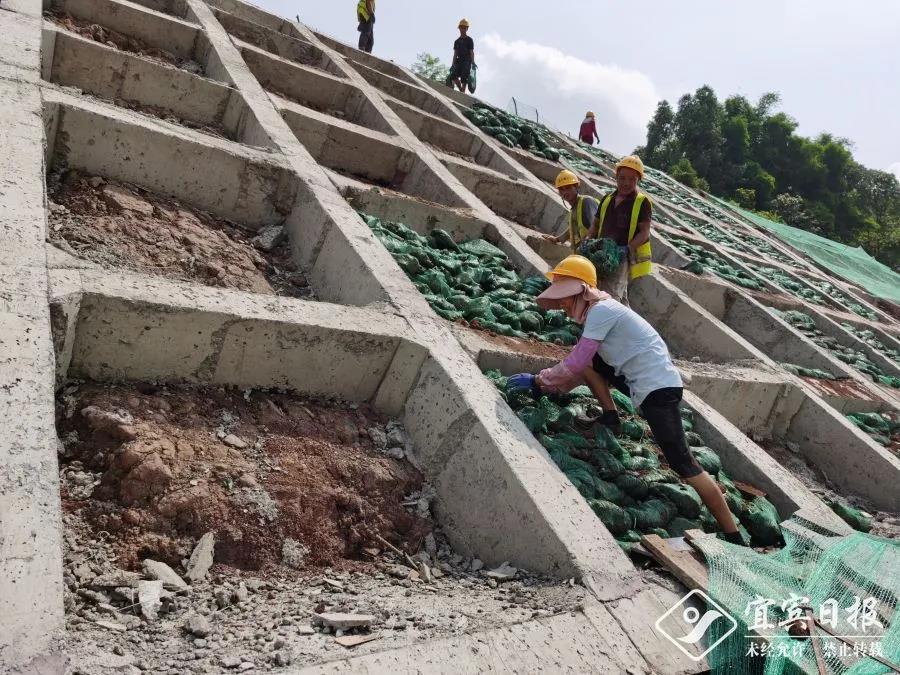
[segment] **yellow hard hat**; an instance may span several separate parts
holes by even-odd
[[[467,19],[464,18],[460,20],[458,27],[463,28],[468,28],[470,25]]]
[[[555,179],[555,186],[557,190],[563,187],[581,184],[576,174],[569,170],[562,170]]]
[[[584,282],[593,288],[597,288],[597,274],[596,269],[592,262],[586,257],[578,255],[570,255],[564,259],[552,270],[545,275],[551,281],[557,280],[557,277],[565,277],[574,278]]]
[[[586,117],[593,118],[595,117],[595,113],[593,111],[589,111],[586,113]]]
[[[624,167],[632,169],[638,173],[642,180],[644,176],[644,166],[642,161],[637,155],[631,155],[621,159],[615,166],[616,171]]]

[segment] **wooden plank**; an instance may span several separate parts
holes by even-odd
[[[749,484],[734,480],[732,482],[739,491],[743,494],[745,498],[760,497],[766,497],[767,493]]]
[[[347,648],[351,648],[380,638],[382,636],[375,634],[365,634],[363,635],[348,635],[335,638],[335,642]]]
[[[698,589],[707,590],[709,584],[708,571],[704,564],[697,560],[690,552],[673,550],[660,536],[651,534],[642,537],[641,544],[652,553],[655,559],[690,589]]]

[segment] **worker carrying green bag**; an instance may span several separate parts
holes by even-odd
[[[561,198],[569,205],[568,226],[564,232],[557,236],[546,234],[544,238],[554,243],[561,244],[569,241],[573,252],[577,252],[580,244],[585,240],[595,238],[597,234],[597,225],[595,221],[599,206],[598,200],[592,197],[579,194],[580,182],[576,174],[569,170],[563,170],[558,175],[555,181],[555,186]]]
[[[632,155],[624,158],[616,164],[616,190],[601,199],[594,227],[599,237],[613,239],[623,251],[623,260],[617,273],[604,279],[601,288],[620,302],[627,305],[627,292],[630,281],[650,274],[652,270],[650,239],[652,205],[649,197],[636,188],[644,176],[644,166],[639,157]]]
[[[640,409],[671,468],[697,492],[722,529],[724,539],[732,543],[744,543],[722,493],[714,481],[693,456],[686,439],[679,409],[683,391],[682,380],[661,337],[642,317],[597,288],[597,272],[589,260],[572,254],[546,275],[552,285],[537,297],[536,302],[544,310],[561,309],[574,321],[583,326],[582,336],[569,355],[554,367],[542,370],[537,376],[525,373],[514,375],[508,379],[507,389],[528,389],[537,396],[542,392],[564,393],[586,383],[604,410],[597,423],[618,434],[621,424],[610,386],[631,397],[633,404]]]

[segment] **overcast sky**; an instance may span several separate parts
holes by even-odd
[[[680,95],[709,83],[721,99],[737,92],[755,101],[762,92],[777,91],[782,95],[781,109],[798,120],[800,133],[812,136],[824,131],[851,139],[857,159],[868,166],[900,173],[900,0],[875,0],[853,3],[842,0],[758,0],[749,4],[716,0],[645,0],[640,3],[611,3],[583,0],[562,2],[458,0],[452,3],[423,0],[377,0],[374,54],[409,67],[420,52],[430,52],[448,62],[461,16],[470,20],[479,68],[478,96],[505,109],[512,96],[536,107],[552,125],[573,134],[587,109],[596,111],[602,146],[621,154],[644,142],[647,123],[659,99],[666,98],[675,106]],[[285,17],[299,16],[304,23],[355,46],[356,41],[355,0],[316,1],[255,0],[256,4]]]

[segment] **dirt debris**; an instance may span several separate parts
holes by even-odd
[[[390,446],[410,446],[403,425],[380,418],[366,407],[264,391],[178,385],[70,383],[59,394],[57,428],[61,438],[61,485],[64,513],[67,650],[80,673],[268,671],[347,656],[337,639],[346,633],[377,640],[354,648],[354,654],[580,609],[585,594],[581,587],[540,578],[506,566],[500,578],[479,560],[456,555],[432,519],[431,504],[436,494],[409,460],[390,457]],[[370,627],[316,625],[315,614],[371,615]],[[196,549],[213,545],[213,566],[205,573],[188,577],[197,560]],[[253,500],[264,494],[274,513],[254,507]],[[230,434],[247,444],[240,449],[222,442]]]
[[[54,10],[44,11],[44,18],[71,32],[75,33],[83,37],[119,50],[124,51],[168,65],[174,66],[194,74],[203,74],[203,67],[194,60],[181,58],[165,50],[150,46],[140,39],[125,35],[95,23],[79,19],[67,13]]]
[[[900,539],[900,514],[876,510],[864,499],[850,495],[844,495],[833,486],[827,476],[807,462],[796,446],[786,447],[769,442],[763,442],[759,445],[780,464],[797,478],[809,490],[826,501],[845,501],[851,506],[872,516],[872,529],[870,534],[893,539]]]
[[[125,268],[208,285],[258,293],[315,299],[305,277],[294,265],[286,236],[268,251],[261,251],[253,243],[257,234],[238,225],[135,186],[113,182],[98,176],[89,176],[73,170],[47,178],[50,203],[50,241],[69,253],[109,268]]]

